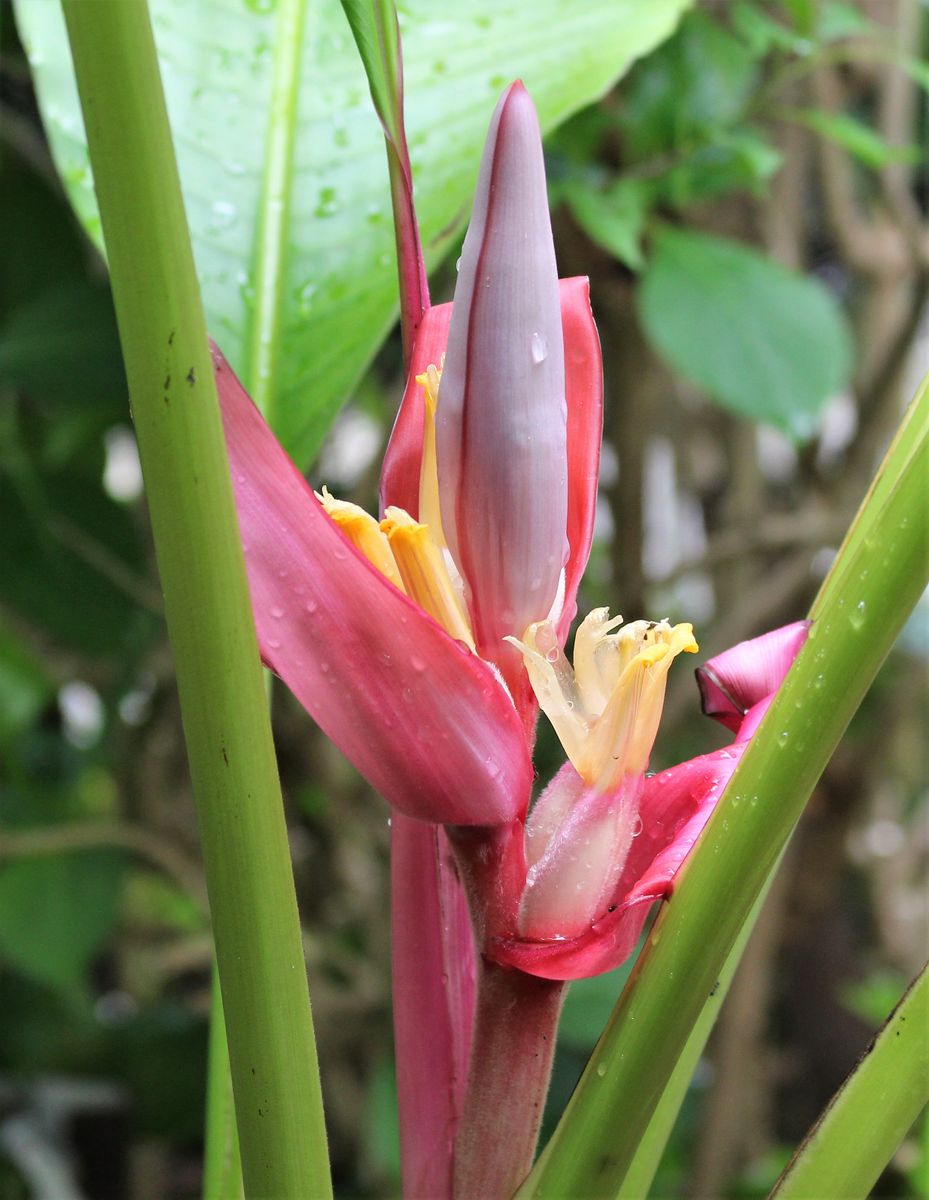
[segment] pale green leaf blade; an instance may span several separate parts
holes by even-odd
[[[303,464],[311,457],[335,411],[358,381],[395,319],[397,287],[389,192],[382,134],[351,32],[338,0],[307,1],[291,175],[292,185],[279,325],[280,360],[274,365],[276,428],[291,451]],[[400,8],[408,136],[427,265],[435,266],[467,218],[483,139],[497,95],[512,78],[521,77],[534,97],[544,131],[603,93],[633,61],[669,35],[692,0],[596,0],[580,6],[565,0],[540,0],[529,9],[521,0],[464,0],[449,6],[434,0],[410,0]],[[274,0],[203,0],[193,7],[178,0],[152,0],[152,13],[201,283],[210,329],[237,370],[246,370],[255,319],[255,267],[273,71],[276,16]],[[81,220],[99,242],[99,228],[83,133],[58,4],[17,0],[17,22],[33,67],[41,107],[58,168]]]
[[[811,436],[821,406],[847,382],[852,362],[851,339],[839,307],[820,282],[793,273],[749,247],[724,239],[680,229],[660,229],[638,298],[640,315],[650,340],[678,372],[701,387],[722,406],[751,419],[772,424],[800,441]]]

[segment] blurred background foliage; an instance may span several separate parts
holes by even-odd
[[[915,0],[732,0],[700,3],[603,98],[578,110],[546,142],[561,274],[589,274],[604,351],[608,407],[596,544],[579,607],[694,620],[705,655],[804,613],[929,355],[929,178],[926,173],[929,8]],[[172,674],[105,269],[74,216],[48,151],[26,57],[8,5],[2,5],[0,274],[0,1197],[191,1197],[198,1193],[210,959],[209,925]],[[926,956],[929,837],[925,714],[928,613],[917,611],[816,792],[757,928],[656,1180],[658,1197],[763,1197],[789,1154]],[[275,717],[339,1195],[383,1198],[398,1192],[389,1017],[386,808],[280,690]],[[373,510],[378,464],[402,385],[399,342],[393,334],[350,394],[309,474]],[[622,985],[623,972],[573,985],[562,1027],[551,1104],[553,1117],[565,1100]],[[654,767],[719,744],[684,670],[671,686]],[[926,1128],[905,1141],[875,1195],[929,1197]],[[303,293],[283,329],[283,351],[305,364],[317,297]],[[459,221],[432,244],[435,301],[451,297]],[[316,401],[299,388],[284,397],[296,446]],[[549,126],[585,99],[577,83],[571,97],[544,101]],[[424,122],[414,64],[406,81],[410,128]],[[555,741],[542,730],[538,760],[543,780],[558,762]],[[16,15],[29,26],[52,0],[26,0]],[[400,6],[408,45],[424,7]],[[345,373],[328,386],[328,412],[347,397]],[[480,131],[494,97],[471,101]],[[45,124],[68,125],[68,114],[45,105]],[[365,96],[351,102],[374,127]]]

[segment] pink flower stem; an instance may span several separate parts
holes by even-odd
[[[550,1078],[558,1022],[566,985],[560,981],[545,980],[483,960],[478,971],[477,1009],[467,1092],[456,1143],[453,1194],[456,1200],[508,1200],[531,1169]]]
[[[476,1011],[467,1088],[455,1145],[453,1183],[454,1200],[508,1200],[531,1169],[548,1088],[565,983],[537,978],[481,958],[478,965]],[[514,856],[505,852],[510,839],[522,833],[519,822],[510,827],[448,828],[468,897],[478,946],[484,944],[486,933],[514,927],[516,891],[508,875]]]

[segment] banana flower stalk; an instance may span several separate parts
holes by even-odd
[[[738,759],[742,744],[806,634],[799,626],[728,652],[705,667],[700,681],[706,709],[738,734],[734,746],[649,778],[646,770],[661,712],[667,673],[677,654],[697,651],[690,625],[639,621],[623,627],[600,609],[580,624],[571,665],[563,652],[591,542],[602,422],[602,360],[584,279],[557,280],[538,123],[531,100],[519,82],[505,91],[491,122],[453,304],[428,308],[417,330],[409,378],[382,468],[380,520],[326,492],[312,493],[217,351],[214,360],[262,658],[394,810],[404,850],[394,863],[394,921],[413,986],[443,993],[424,996],[421,1027],[407,1014],[396,1023],[405,1191],[411,1196],[509,1196],[531,1164],[565,980],[610,969],[631,953],[651,902],[665,895]],[[539,705],[556,727],[569,760],[529,812],[533,775],[531,753]],[[422,920],[424,969],[416,971],[417,920]],[[431,1054],[441,1063],[438,1078],[423,1065]],[[432,860],[435,876],[422,879],[422,863]]]

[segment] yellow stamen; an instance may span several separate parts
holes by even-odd
[[[439,547],[445,547],[446,543],[442,527],[438,486],[435,419],[441,375],[441,369],[430,363],[426,371],[415,378],[424,390],[424,428],[419,493],[419,515],[422,522],[429,527],[432,539]]]
[[[433,541],[431,529],[424,524],[417,522],[402,509],[390,506],[380,526],[386,536],[408,595],[439,622],[451,636],[466,643],[474,651],[474,641],[460,596],[449,574],[442,549]]]
[[[521,641],[509,639],[521,649],[530,680],[542,707],[551,721],[573,765],[587,784],[605,792],[618,786],[624,776],[639,775],[645,771],[657,731],[664,700],[667,673],[675,657],[682,652],[692,653],[698,650],[690,623],[672,626],[667,622],[635,622],[614,632],[621,618],[610,620],[606,609],[597,609],[588,616],[577,631],[573,669],[563,654],[549,621],[530,625]]]
[[[355,503],[335,499],[324,485],[321,493],[316,494],[328,514],[370,562],[397,587],[403,590],[403,583],[388,541],[377,520]]]

